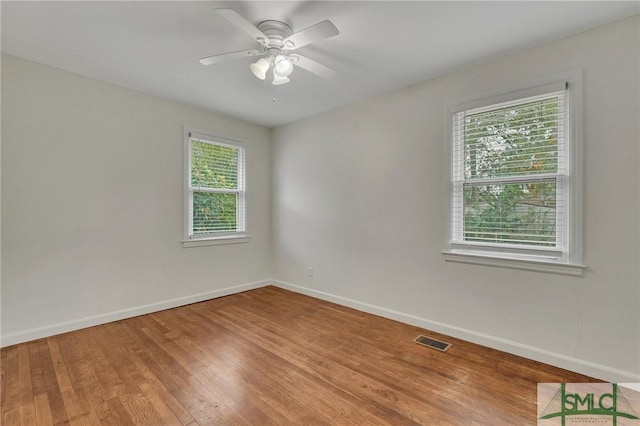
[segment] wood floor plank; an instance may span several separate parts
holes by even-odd
[[[62,424],[68,422],[69,416],[65,406],[62,394],[56,374],[48,343],[48,339],[39,339],[37,343],[39,355],[39,362],[41,366],[43,378],[52,419],[54,425]]]
[[[19,423],[20,391],[18,361],[18,346],[12,346],[7,348],[2,348],[1,357],[0,370],[2,374],[2,396],[1,400],[3,413],[13,412],[14,409],[17,409]],[[9,418],[13,419],[16,415],[12,414]]]
[[[281,425],[296,424],[319,425],[536,425],[536,383],[541,382],[593,382],[597,380],[443,335],[273,287],[259,289],[8,347],[1,350],[1,419],[3,425],[127,425],[131,424],[196,426],[203,425]],[[419,334],[427,334],[454,344],[445,354],[417,345],[411,341]]]
[[[31,342],[18,347],[18,369],[20,393],[20,415],[21,423],[26,424],[36,424],[35,405],[32,383],[31,366],[29,358],[29,347],[33,345]]]
[[[35,397],[35,403],[36,423],[38,426],[43,425],[49,425],[53,424],[53,419],[51,414],[50,403],[48,397],[46,393],[41,393]]]
[[[45,393],[46,393],[46,380],[44,376],[43,361],[43,354],[46,358],[46,354],[41,353],[43,340],[37,340],[28,345],[31,374],[31,382],[34,398]]]
[[[2,426],[6,426],[27,425],[21,422],[20,409],[19,405],[18,407],[5,411],[3,406]]]
[[[68,372],[68,368],[65,361],[62,356],[59,345],[60,336],[55,336],[47,340],[54,370],[64,406],[68,417],[67,421],[72,421],[79,418],[83,418],[88,412],[88,401],[80,399],[75,392],[72,380]]]

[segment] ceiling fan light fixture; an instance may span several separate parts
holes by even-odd
[[[288,83],[290,80],[289,78],[285,77],[281,77],[274,73],[274,77],[272,83],[274,85],[280,85]]]
[[[291,61],[286,57],[282,55],[278,55],[275,59],[274,64],[274,69],[273,71],[275,76],[282,78],[286,78],[292,73],[293,69],[293,65]]]
[[[288,84],[294,65],[321,77],[329,78],[335,75],[335,71],[308,58],[289,53],[292,51],[312,43],[338,35],[339,31],[331,21],[325,20],[295,33],[291,27],[282,21],[272,20],[266,20],[254,25],[234,10],[229,8],[218,8],[214,11],[250,36],[259,44],[258,48],[248,50],[225,53],[202,58],[198,61],[203,65],[212,65],[228,59],[250,56],[259,56],[263,57],[250,65],[250,70],[260,80],[266,80],[267,72],[271,69],[273,78],[269,80],[274,85]]]
[[[266,73],[270,67],[270,63],[264,58],[260,58],[259,60],[249,66],[251,70],[254,75],[261,80],[265,80],[266,76]]]

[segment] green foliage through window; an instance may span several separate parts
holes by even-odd
[[[199,234],[217,232],[221,232],[236,231],[237,194],[232,194],[208,193],[202,192],[194,192],[193,197],[193,234]]]
[[[557,178],[559,171],[559,157],[562,153],[559,142],[563,135],[564,123],[560,121],[559,108],[564,107],[556,94],[548,97],[518,104],[476,112],[471,111],[459,116],[457,123],[464,139],[464,168],[462,172],[464,180],[462,192],[464,213],[464,226],[463,239],[467,241],[548,246],[556,246],[556,214]]]
[[[243,151],[241,147],[217,144],[192,139],[190,145],[191,170],[192,212],[192,235],[239,231],[239,223],[241,210],[242,184],[242,171]]]
[[[485,185],[474,186],[465,184],[464,191],[465,208],[464,217],[465,227],[464,236],[466,241],[479,241],[501,243],[528,244],[546,246],[554,246],[556,242],[555,228],[556,224],[556,186],[554,181],[544,182],[525,184]]]
[[[191,172],[191,184],[193,188],[237,189],[238,185],[238,163],[239,149],[235,147],[220,145],[216,145],[205,142],[192,141],[191,146],[191,157],[192,161]]]

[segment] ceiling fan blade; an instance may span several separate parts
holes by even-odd
[[[321,77],[326,79],[330,79],[334,78],[337,74],[337,72],[330,68],[306,57],[298,55],[294,55],[297,59],[293,61],[293,64],[297,66]]]
[[[284,45],[287,50],[293,50],[317,41],[332,37],[340,33],[332,22],[328,20],[323,21],[318,23],[298,32],[294,33],[283,41]],[[286,46],[291,45],[291,48]]]
[[[203,65],[209,65],[221,62],[225,60],[230,59],[244,57],[262,56],[267,52],[260,52],[257,50],[246,50],[240,51],[226,53],[212,56],[199,59],[199,62]]]
[[[268,47],[268,39],[265,34],[239,14],[231,9],[226,9],[215,9],[215,12],[229,21],[244,31],[261,44]]]

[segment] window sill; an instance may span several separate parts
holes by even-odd
[[[587,266],[581,265],[521,257],[509,257],[502,255],[501,256],[464,251],[444,251],[442,253],[446,262],[453,262],[489,266],[493,266],[507,268],[549,273],[573,276],[579,277],[583,275],[583,271]]]
[[[247,243],[251,240],[251,236],[246,234],[242,234],[238,235],[229,235],[218,237],[198,238],[200,239],[184,240],[182,242],[183,248],[219,245],[234,244]]]

